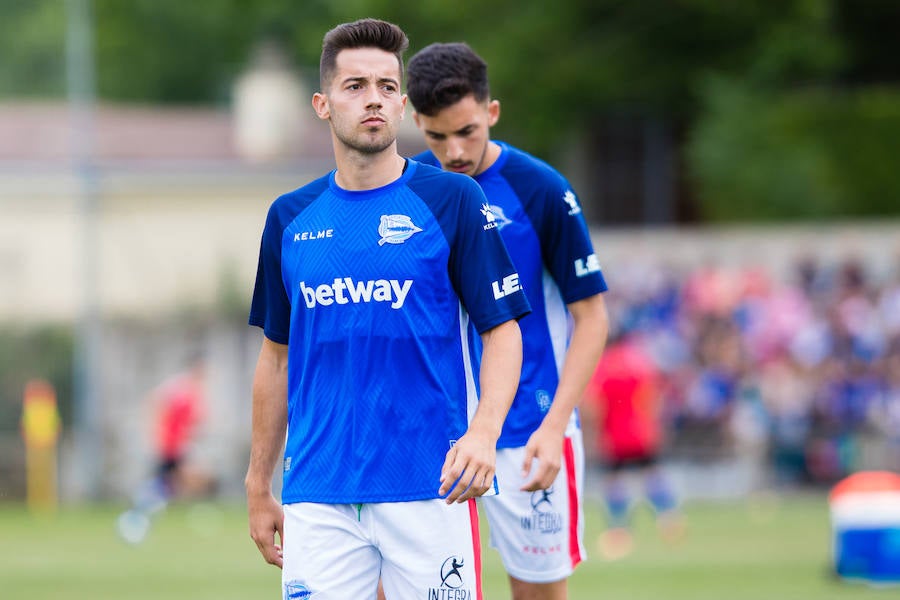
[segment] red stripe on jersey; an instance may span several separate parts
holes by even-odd
[[[564,457],[566,469],[568,493],[569,515],[569,552],[571,563],[573,568],[579,564],[583,558],[581,553],[578,535],[579,523],[579,501],[576,474],[574,452],[572,440],[567,437],[564,443]]]

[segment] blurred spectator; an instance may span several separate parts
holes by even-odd
[[[762,430],[777,484],[809,483],[829,485],[858,468],[900,469],[900,262],[891,277],[876,279],[861,259],[851,255],[837,264],[825,264],[812,255],[798,257],[789,276],[781,280],[765,267],[725,268],[711,262],[685,272],[662,264],[622,265],[622,273],[610,270],[611,290],[608,295],[612,331],[628,330],[639,336],[660,375],[661,417],[668,430],[668,449],[677,456],[692,460],[710,460],[734,455],[747,439],[755,439]]]
[[[662,388],[659,370],[640,339],[626,333],[608,345],[588,386],[582,406],[586,442],[601,459],[605,471],[604,492],[607,511],[607,529],[598,539],[598,548],[605,558],[616,559],[630,552],[633,543],[630,528],[630,518],[634,505],[633,484],[643,486],[642,494],[653,507],[662,535],[672,540],[682,532],[683,523],[673,490],[658,465],[663,436],[662,411]],[[629,481],[629,474],[638,474],[640,482]]]

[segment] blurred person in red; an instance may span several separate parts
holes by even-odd
[[[190,463],[188,456],[201,425],[206,416],[206,361],[199,355],[192,358],[187,369],[164,381],[147,396],[154,409],[154,443],[155,465],[153,478],[141,484],[135,495],[132,508],[121,515],[118,522],[119,534],[128,542],[137,543],[143,540],[149,528],[151,517],[164,509],[172,499],[197,497],[209,492],[214,486],[214,478]]]
[[[608,516],[607,528],[598,539],[598,550],[607,559],[620,558],[629,553],[633,545],[630,523],[635,495],[631,491],[630,472],[639,476],[643,489],[642,493],[654,510],[660,532],[666,540],[675,541],[684,532],[684,524],[674,492],[658,466],[663,443],[662,407],[663,391],[661,374],[652,357],[635,334],[627,333],[620,336],[607,347],[586,390],[582,410],[587,440],[594,439],[594,452],[604,468],[604,498]]]

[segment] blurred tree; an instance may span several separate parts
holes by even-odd
[[[704,219],[710,221],[777,220],[805,219],[812,220],[897,214],[900,203],[900,171],[896,167],[896,157],[900,155],[900,91],[888,89],[866,89],[837,93],[819,86],[778,93],[748,86],[745,82],[710,80],[706,90],[706,107],[692,134],[688,150]]]
[[[880,113],[891,112],[895,96],[889,87],[869,99],[863,86],[897,84],[896,56],[900,55],[900,5],[894,0],[646,0],[569,0],[551,5],[538,0],[461,0],[451,3],[440,0],[209,0],[194,4],[173,0],[94,0],[99,96],[111,100],[181,103],[226,103],[231,84],[260,38],[273,37],[283,42],[308,79],[314,84],[322,34],[337,23],[370,15],[398,22],[410,36],[413,53],[433,41],[466,40],[489,62],[493,92],[503,102],[503,116],[495,134],[558,163],[565,158],[587,205],[588,218],[610,222],[855,214],[898,213],[900,203],[859,204],[842,186],[869,179],[870,159],[840,163],[833,158],[846,144],[841,112],[857,110],[861,125],[877,131]],[[59,96],[62,90],[63,3],[51,0],[8,0],[0,5],[0,95]],[[730,192],[752,178],[758,200],[735,214]],[[867,140],[866,152],[887,154],[886,135]],[[790,201],[767,207],[777,189],[793,190]],[[804,98],[821,109],[821,120],[805,119]],[[777,152],[758,151],[762,131],[781,134],[764,138]],[[836,127],[828,136],[810,133],[825,125]],[[734,165],[726,157],[760,161]],[[891,197],[879,183],[877,196]],[[855,86],[852,95],[833,92]],[[885,185],[893,185],[891,178],[877,177]]]
[[[702,220],[720,221],[822,219],[900,214],[900,176],[892,159],[900,154],[900,88],[889,86],[900,80],[900,71],[889,57],[900,53],[900,39],[887,33],[900,25],[900,9],[896,3],[877,0],[799,3],[801,16],[820,25],[814,30],[799,23],[783,23],[769,36],[765,36],[744,72],[711,75],[702,80],[699,106],[686,152]]]
[[[65,93],[64,53],[65,39],[65,4],[56,0],[4,0],[0,5],[0,59],[0,98],[19,97],[59,97]]]
[[[900,83],[900,65],[897,60],[900,44],[897,33],[900,26],[900,3],[895,0],[836,0],[834,23],[836,34],[845,44],[848,56],[844,66],[840,71],[842,81],[851,85],[894,83]]]

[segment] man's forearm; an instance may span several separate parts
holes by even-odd
[[[270,493],[271,489],[271,479],[282,451],[287,425],[287,348],[265,339],[257,364],[253,382],[251,450],[249,465],[245,481],[248,494]]]
[[[521,334],[518,324],[515,320],[510,320],[482,334],[483,350],[479,377],[481,392],[476,413],[468,429],[483,431],[490,434],[495,440],[499,437],[502,426],[513,400],[520,379],[522,359],[522,343]]]
[[[570,304],[569,309],[573,317],[574,325],[572,335],[563,366],[557,390],[550,409],[544,419],[544,424],[557,430],[563,432],[575,407],[579,405],[585,389],[596,368],[605,345],[608,333],[608,318],[603,295],[598,295]]]

